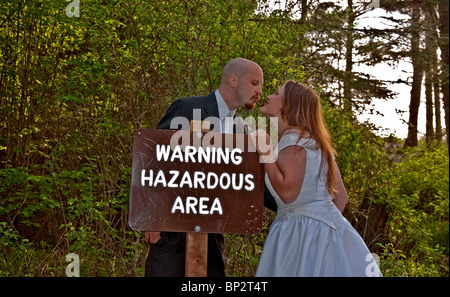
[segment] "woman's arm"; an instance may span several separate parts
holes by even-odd
[[[306,152],[302,147],[296,146],[289,146],[282,150],[279,154],[276,162],[270,163],[265,163],[265,168],[272,186],[284,203],[289,204],[296,200],[300,192],[303,182],[305,173],[306,161]]]
[[[289,146],[280,151],[277,157],[274,152],[269,135],[264,130],[255,130],[250,136],[260,156],[260,162],[264,162],[266,171],[272,186],[284,203],[289,204],[296,200],[300,192],[305,174],[306,160],[306,152],[302,147],[296,146]]]
[[[348,196],[338,167],[336,163],[334,161],[334,166],[336,166],[336,188],[338,192],[334,194],[333,201],[336,206],[339,210],[342,213],[345,207],[348,202]]]

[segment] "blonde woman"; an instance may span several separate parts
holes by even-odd
[[[381,272],[361,237],[357,232],[341,214],[348,200],[347,194],[334,158],[336,153],[331,144],[331,137],[324,120],[319,96],[314,90],[298,82],[289,81],[267,98],[267,102],[260,109],[261,113],[268,117],[277,117],[280,138],[276,152],[265,154],[258,148],[265,165],[265,183],[277,202],[278,212],[267,237],[257,271],[256,276],[381,276]],[[256,136],[270,138],[263,130],[253,132],[253,139],[256,140]]]

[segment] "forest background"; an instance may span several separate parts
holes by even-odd
[[[244,57],[256,61],[264,71],[265,81],[263,98],[274,91],[287,79],[295,79],[310,85],[320,92],[326,119],[339,155],[337,159],[350,199],[344,215],[359,232],[371,251],[379,255],[381,270],[385,276],[449,276],[448,51],[448,1],[430,0],[398,1],[322,1],[312,0],[284,1],[284,5],[273,5],[273,1],[234,0],[230,1],[96,0],[2,0],[0,8],[0,276],[65,276],[66,254],[75,253],[80,257],[80,276],[142,276],[148,247],[144,242],[143,233],[131,230],[127,223],[131,169],[132,134],[137,128],[154,128],[170,103],[177,98],[210,93],[218,87],[223,66],[233,57]],[[394,83],[405,83],[411,86],[408,138],[377,137],[378,126],[356,121],[357,114],[370,109],[372,98],[397,99],[387,86]],[[230,276],[253,276],[271,223],[275,214],[266,209],[262,233],[254,235],[226,235],[226,273]],[[411,63],[414,70],[410,80],[393,82],[379,80],[354,70],[354,65],[374,65],[388,62],[394,69],[400,60]],[[395,26],[388,29],[355,28],[355,22],[368,11],[374,8],[398,12],[410,16],[405,19],[385,18]],[[418,110],[421,100],[426,102],[427,131],[425,137],[419,137],[417,131]],[[240,117],[259,116],[257,109],[251,112],[239,110]],[[442,106],[445,113],[445,122],[440,122]]]

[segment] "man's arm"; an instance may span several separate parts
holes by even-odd
[[[192,108],[187,107],[185,103],[185,100],[181,99],[177,99],[179,100],[174,101],[167,110],[165,115],[164,116],[160,121],[156,127],[156,129],[160,129],[169,130],[169,129],[178,130],[183,128],[182,126],[178,125],[178,127],[171,127],[171,121],[178,117],[188,120],[189,117],[187,115],[188,110],[191,110],[190,112],[192,112]]]
[[[274,198],[265,184],[264,185],[264,206],[269,209],[273,211],[277,212],[277,205]]]
[[[167,110],[164,116],[160,121],[157,126],[156,129],[162,129],[166,130],[171,129],[170,126],[173,118],[186,116],[183,113],[185,110],[183,106],[183,103],[181,99],[177,99],[179,100],[174,101]],[[158,231],[146,231],[145,234],[145,242],[149,243],[154,244],[157,242],[161,239],[160,232]]]

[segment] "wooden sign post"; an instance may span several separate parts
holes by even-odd
[[[207,268],[207,251],[208,233],[220,233],[255,234],[261,231],[262,225],[264,182],[264,171],[263,164],[259,163],[259,156],[247,135],[229,134],[218,133],[199,128],[202,125],[192,122],[190,131],[174,130],[140,129],[135,131],[133,145],[133,160],[130,192],[129,225],[133,230],[149,231],[186,232],[186,276],[206,276]]]
[[[186,248],[185,271],[185,277],[207,277],[207,263],[208,241],[208,233],[197,233],[188,232],[186,235]],[[199,121],[192,120],[190,124],[190,130],[193,132],[207,133],[211,130],[209,129],[210,124]],[[208,128],[201,129],[205,123]]]
[[[207,277],[207,263],[208,241],[208,233],[195,233],[188,232],[186,235],[186,250],[185,273],[185,277]]]

